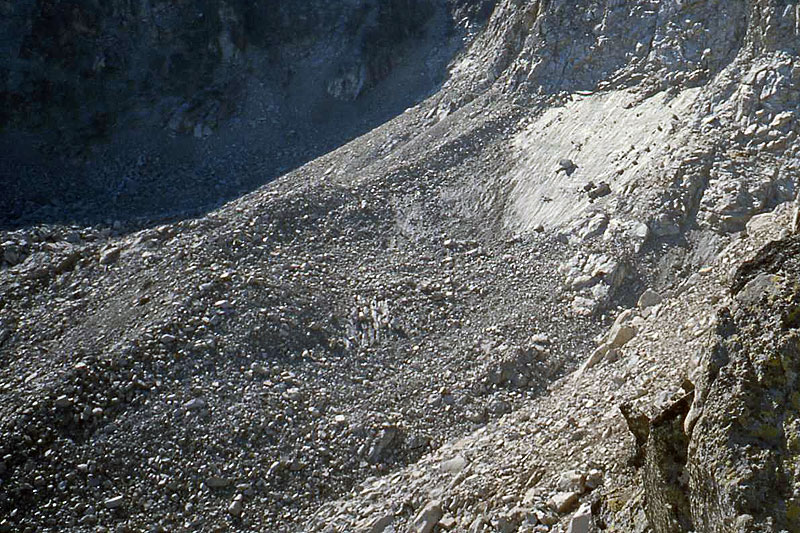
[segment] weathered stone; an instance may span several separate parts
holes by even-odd
[[[395,427],[388,427],[383,429],[382,429],[376,440],[370,449],[367,455],[367,460],[372,463],[375,463],[379,461],[384,453],[388,451],[396,442],[400,435],[399,429]]]
[[[120,248],[113,247],[104,251],[101,255],[99,260],[100,264],[105,265],[109,265],[115,263],[119,259],[121,251]]]
[[[185,403],[183,407],[187,410],[192,411],[199,410],[205,408],[207,404],[202,398],[195,398]]]
[[[572,176],[572,175],[578,167],[572,160],[568,159],[561,159],[558,163],[558,168],[557,172],[564,172],[568,176]]]
[[[585,477],[582,473],[576,470],[571,470],[561,474],[556,487],[561,491],[566,492],[583,493],[585,489],[584,485]]]
[[[363,529],[364,533],[383,533],[392,523],[395,517],[391,514],[385,514],[372,520],[372,523]]]
[[[746,230],[749,235],[754,235],[768,230],[775,225],[775,217],[773,213],[764,213],[762,214],[756,215],[750,218],[746,225]]]
[[[588,195],[591,201],[608,195],[612,193],[610,186],[607,182],[600,182],[597,186],[588,191]]]
[[[439,502],[434,501],[427,504],[418,514],[414,520],[413,525],[413,531],[416,533],[431,533],[444,514]]]
[[[116,509],[122,506],[124,500],[123,496],[119,495],[106,500],[105,500],[104,504],[106,508],[111,509]]]
[[[651,223],[650,228],[653,234],[657,237],[672,237],[680,234],[681,232],[680,226],[668,215],[662,214],[655,218]]]
[[[629,324],[623,324],[613,329],[609,337],[609,345],[613,348],[620,348],[626,344],[635,337],[637,333],[637,329],[633,326]]]
[[[65,395],[57,397],[54,403],[57,408],[65,409],[71,407],[73,404],[73,400]]]
[[[228,486],[232,482],[227,478],[219,476],[212,476],[205,479],[205,483],[208,487],[213,488],[223,488]]]
[[[637,304],[640,309],[644,309],[658,305],[664,301],[661,295],[652,289],[648,289],[640,296]]]
[[[241,517],[243,510],[243,497],[241,494],[237,494],[234,498],[229,505],[227,509],[228,513],[235,517]]]
[[[576,379],[583,375],[586,371],[601,362],[611,348],[609,344],[603,344],[594,350],[579,369],[576,373]]]
[[[445,531],[449,531],[454,529],[458,523],[455,517],[451,515],[445,515],[438,523],[439,528]]]
[[[558,513],[565,513],[570,511],[578,502],[578,494],[574,492],[559,492],[552,496],[549,502],[550,507]]]
[[[591,491],[598,487],[602,483],[603,479],[603,472],[596,469],[592,469],[586,474],[585,485],[586,489]]]
[[[609,224],[609,217],[604,213],[598,213],[593,216],[584,222],[578,231],[578,236],[584,241],[603,234]]]
[[[780,291],[780,284],[782,278],[774,274],[763,273],[758,275],[747,283],[736,295],[736,300],[740,305],[749,306],[755,305],[765,298],[767,299],[777,297]]]
[[[583,504],[575,513],[571,519],[566,533],[590,533],[592,525],[592,519],[591,504]]]
[[[467,463],[466,459],[461,454],[453,458],[442,462],[441,465],[441,469],[446,472],[453,474],[456,474],[462,471],[466,467]]]

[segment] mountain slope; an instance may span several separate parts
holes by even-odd
[[[729,270],[788,227],[797,178],[797,9],[778,1],[508,1],[500,2],[481,34],[451,65],[442,89],[384,125],[207,215],[128,234],[101,227],[34,226],[4,233],[0,279],[0,432],[3,528],[223,529],[363,531],[549,531],[589,518],[597,528],[621,531],[772,531],[797,525],[794,515],[773,507],[731,526],[699,510],[710,505],[698,489],[709,474],[694,466],[695,456],[722,457],[715,431],[724,423],[705,410],[691,433],[682,434],[683,417],[704,407],[686,394],[722,386],[702,377],[716,309],[730,304]],[[689,487],[658,481],[680,479],[688,463]]]

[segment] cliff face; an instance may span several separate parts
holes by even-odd
[[[800,306],[800,296],[796,282],[798,271],[798,238],[788,238],[769,244],[739,270],[734,279],[733,302],[729,309],[723,310],[717,330],[718,342],[705,354],[703,371],[698,372],[698,390],[692,413],[685,426],[691,437],[688,448],[689,497],[696,530],[709,533],[720,531],[752,532],[792,531],[800,528],[800,476],[796,467],[800,450],[797,434],[800,423],[800,397],[798,393],[798,372],[800,368]]]
[[[51,129],[76,142],[93,137],[104,137],[131,125],[163,125],[177,131],[204,135],[239,110],[248,79],[254,79],[280,93],[293,88],[298,78],[308,87],[304,96],[308,106],[326,96],[351,101],[388,74],[396,57],[412,42],[421,38],[432,18],[444,16],[450,6],[434,0],[416,0],[323,2],[317,1],[288,2],[275,0],[265,2],[223,1],[183,2],[150,1],[140,2],[63,2],[56,0],[3,2],[3,48],[2,127],[29,130]]]

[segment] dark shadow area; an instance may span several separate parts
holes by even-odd
[[[358,102],[346,103],[332,102],[329,108],[323,104],[307,122],[287,123],[274,127],[279,136],[254,132],[248,141],[241,133],[251,121],[234,118],[236,125],[218,134],[218,138],[198,139],[188,136],[171,136],[160,130],[136,132],[143,137],[124,154],[120,143],[94,145],[85,161],[70,160],[59,156],[45,157],[22,142],[4,138],[0,146],[0,230],[10,230],[39,224],[108,225],[118,222],[132,230],[152,225],[200,215],[253,190],[341,146],[391,119],[438,90],[440,81],[432,86],[419,89],[393,101],[379,102],[381,94],[378,88]],[[376,106],[365,113],[358,105],[372,99]]]
[[[122,2],[117,7],[77,1],[69,11],[59,2],[23,0],[0,26],[8,35],[0,44],[11,51],[0,71],[7,79],[0,92],[5,111],[0,116],[0,231],[45,224],[108,225],[115,223],[128,230],[203,214],[351,141],[435,93],[444,81],[450,61],[491,12],[493,0],[364,0],[334,5],[316,0],[225,3],[209,0],[188,6],[153,0],[145,3],[153,12]],[[115,28],[118,22],[127,25],[127,34]]]

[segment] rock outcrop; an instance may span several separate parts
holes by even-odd
[[[800,369],[800,293],[796,283],[800,270],[800,240],[792,238],[770,244],[740,270],[734,281],[734,304],[722,314],[717,331],[718,341],[705,357],[706,366],[698,381],[698,401],[688,425],[691,435],[688,450],[689,495],[696,532],[711,533],[726,531],[745,532],[794,531],[800,529],[800,474],[797,469],[800,448],[797,435],[800,424],[800,397],[798,393]]]
[[[696,532],[703,533],[796,531],[800,526],[797,457],[800,452],[796,440],[797,427],[800,423],[797,378],[800,367],[800,293],[795,282],[800,271],[800,240],[793,237],[769,243],[751,259],[738,268],[733,279],[731,303],[720,310],[712,341],[701,357],[692,377],[697,388],[660,413],[642,429],[633,422],[634,417],[626,415],[645,459],[642,477],[649,523],[655,533]]]
[[[140,3],[42,0],[3,2],[3,50],[0,124],[6,129],[34,130],[51,129],[73,142],[112,135],[116,129],[153,124],[165,125],[173,130],[203,136],[240,110],[249,84],[256,80],[284,98],[301,89],[307,105],[315,105],[325,94],[339,100],[353,100],[389,73],[397,56],[424,33],[429,22],[451,6],[432,0],[353,1],[341,2],[251,2],[232,0],[193,3],[150,0]]]

